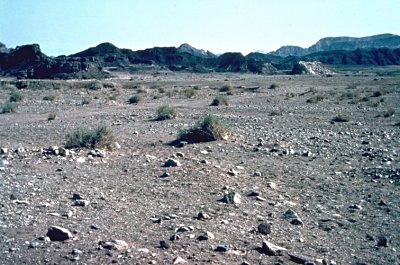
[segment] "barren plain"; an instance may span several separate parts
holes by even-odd
[[[76,81],[28,81],[28,87],[16,90],[24,96],[15,113],[0,113],[0,147],[2,151],[0,169],[0,264],[296,264],[400,264],[400,160],[400,118],[400,76],[354,72],[327,77],[305,76],[270,76],[239,74],[201,74],[158,72],[151,74],[119,74],[123,79]],[[171,145],[180,129],[190,127],[205,115],[211,113],[223,119],[233,131],[228,140],[189,144],[179,147]],[[58,151],[65,145],[66,134],[81,126],[96,127],[101,121],[110,125],[119,144],[112,150],[73,149],[62,155]],[[175,107],[179,114],[176,119],[155,121],[156,109],[165,104]],[[8,101],[16,80],[2,81],[0,104]],[[210,106],[211,101],[218,95],[226,96],[229,106]],[[181,164],[173,168],[164,166],[169,157]],[[139,93],[142,99],[136,104],[129,104],[128,99]],[[60,238],[51,234],[57,227]],[[97,89],[88,89],[90,81]]]

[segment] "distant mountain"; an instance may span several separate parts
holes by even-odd
[[[320,63],[331,66],[340,65],[367,65],[371,66],[400,65],[400,36],[385,34],[362,38],[352,38],[346,37],[321,39],[318,43],[306,49],[295,46],[285,46],[272,53],[265,54],[259,52],[251,53],[246,56],[240,53],[234,52],[225,53],[217,56],[210,52],[195,48],[186,43],[178,47],[157,47],[135,51],[128,49],[121,49],[110,43],[106,42],[69,56],[49,57],[42,52],[38,44],[23,45],[15,48],[8,48],[0,42],[0,76],[15,76],[19,78],[54,78],[59,79],[82,78],[105,78],[110,76],[112,71],[158,71],[162,70],[196,72],[226,72],[268,74],[275,74],[282,70],[289,74],[296,66],[303,72],[321,72],[322,67]],[[371,46],[383,46],[376,48],[368,48]],[[292,56],[282,56],[286,54],[292,54]],[[298,64],[301,60],[304,64]]]
[[[209,51],[205,51],[202,49],[197,49],[188,44],[185,43],[178,47],[177,50],[180,53],[186,53],[190,54],[194,56],[206,58],[213,58],[218,57]]]
[[[293,56],[302,56],[314,53],[321,52],[340,50],[350,51],[358,49],[369,49],[384,48],[395,49],[400,48],[400,36],[392,34],[383,34],[371,36],[358,38],[352,37],[332,37],[324,38],[320,40],[315,44],[307,48],[303,48],[296,46],[284,46],[273,52],[271,52],[268,54],[282,57]]]

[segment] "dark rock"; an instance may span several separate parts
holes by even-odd
[[[168,243],[166,241],[162,240],[158,243],[160,244],[160,248],[163,249],[169,249],[170,247]]]
[[[389,241],[388,237],[382,235],[378,237],[377,244],[378,247],[388,247],[389,245]]]
[[[262,246],[260,252],[267,255],[272,256],[283,256],[286,251],[286,249],[275,245],[267,241],[263,241]]]
[[[301,264],[314,264],[313,260],[315,260],[311,257],[310,257],[298,254],[292,253],[288,253],[290,260],[296,263]]]
[[[227,252],[229,248],[228,247],[227,245],[221,245],[223,244],[219,245],[214,249],[216,252]]]
[[[258,232],[265,235],[271,234],[271,225],[266,223],[261,223],[258,227]]]
[[[45,235],[49,237],[51,241],[64,241],[72,238],[73,237],[71,232],[67,229],[61,227],[55,226],[53,226],[49,228],[47,234]]]

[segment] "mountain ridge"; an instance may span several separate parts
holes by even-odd
[[[265,54],[257,52],[251,53],[245,56],[237,52],[229,52],[217,56],[208,51],[195,48],[185,43],[177,47],[156,47],[135,51],[128,49],[122,49],[109,42],[105,42],[77,53],[66,56],[50,57],[41,51],[39,44],[32,44],[19,46],[14,49],[8,48],[0,42],[0,76],[15,76],[19,78],[58,78],[62,79],[75,78],[105,78],[110,76],[110,70],[129,71],[127,72],[150,70],[157,71],[162,70],[200,72],[228,72],[266,74],[275,74],[279,71],[290,73],[292,69],[299,61],[312,62],[318,62],[329,65],[400,65],[400,48],[391,49],[386,47],[374,48],[360,48],[353,50],[342,49],[330,51],[324,51],[324,47],[332,45],[332,38],[323,38],[312,49],[322,51],[301,55],[283,57],[271,53]],[[386,40],[392,46],[397,47],[397,35],[389,34],[381,34],[378,41],[383,47]],[[336,47],[340,48],[350,39],[346,37],[333,38]],[[295,46],[285,46],[300,55],[302,47]],[[368,41],[367,37],[358,42],[364,45]],[[377,40],[378,36],[373,38]]]

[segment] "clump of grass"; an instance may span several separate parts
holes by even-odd
[[[47,95],[43,97],[43,100],[46,101],[54,101],[56,97],[55,95]]]
[[[90,90],[99,90],[103,88],[103,85],[98,81],[93,81],[95,82],[90,82],[87,87]]]
[[[349,120],[349,118],[345,116],[341,115],[339,115],[335,117],[332,119],[332,122],[348,122]]]
[[[18,102],[23,101],[24,97],[25,96],[21,93],[17,91],[12,91],[10,94],[10,96],[9,101],[12,102]]]
[[[379,97],[383,95],[384,94],[380,91],[375,91],[372,96],[373,97]]]
[[[144,98],[140,95],[135,95],[129,98],[129,103],[132,104],[137,104]]]
[[[23,89],[28,87],[28,82],[24,81],[17,81],[15,85],[18,89]]]
[[[225,93],[230,94],[232,95],[234,91],[234,89],[233,85],[229,84],[230,85],[223,85],[223,86],[219,88],[219,92],[227,92]]]
[[[137,91],[138,94],[147,94],[148,93],[147,89],[143,86],[141,86]]]
[[[165,88],[161,87],[159,89],[158,87],[158,91],[161,95],[162,94],[166,92]]]
[[[54,113],[50,113],[48,116],[47,120],[50,121],[57,119],[56,118],[56,114]]]
[[[196,90],[192,88],[188,88],[184,90],[183,89],[182,94],[187,98],[191,98],[195,96],[196,94]]]
[[[388,109],[383,115],[383,117],[387,118],[393,116],[395,112],[396,111],[392,108]]]
[[[229,105],[227,97],[222,95],[217,95],[219,96],[216,96],[213,100],[210,105],[213,106],[227,106]]]
[[[201,119],[192,127],[188,129],[180,131],[178,137],[177,142],[184,141],[190,143],[194,143],[207,142],[224,139],[227,139],[231,133],[231,129],[220,119],[214,115],[207,115]]]
[[[353,84],[349,84],[346,88],[347,89],[356,89],[358,86],[358,84],[354,83]]]
[[[82,105],[86,105],[90,104],[91,100],[88,98],[86,98],[82,100]]]
[[[360,99],[362,96],[361,92],[357,90],[358,91],[352,91],[346,92],[341,95],[341,99]]]
[[[279,109],[280,110],[274,110],[268,115],[271,116],[282,116],[283,115],[283,111]]]
[[[274,89],[278,88],[278,85],[275,83],[271,84],[268,88],[269,89]]]
[[[76,128],[73,132],[66,134],[66,141],[65,148],[103,148],[112,149],[113,146],[116,139],[115,138],[113,130],[105,124],[100,124],[94,130],[87,127],[80,127]]]
[[[11,102],[9,101],[3,104],[1,113],[12,113],[16,112],[18,106],[17,105],[15,102]]]
[[[106,88],[115,88],[116,86],[116,84],[111,82],[105,82],[104,84],[103,82],[103,87]]]
[[[178,113],[175,107],[168,105],[163,105],[157,109],[157,113],[156,120],[160,121],[164,120],[173,119],[177,117],[178,115]]]
[[[295,97],[295,94],[291,92],[287,92],[289,93],[286,93],[285,99],[288,100]]]
[[[306,100],[307,103],[315,103],[322,102],[325,98],[325,97],[321,95],[316,95],[318,96],[314,96]]]

